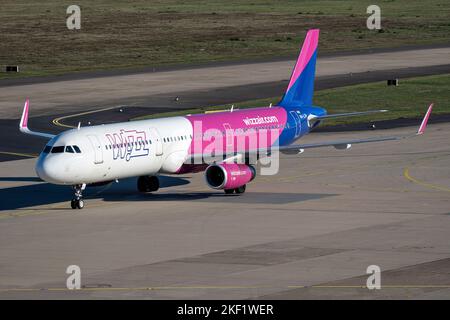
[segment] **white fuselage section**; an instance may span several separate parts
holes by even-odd
[[[41,153],[36,165],[37,174],[44,180],[52,183],[73,185],[77,184],[102,182],[129,177],[156,174],[160,172],[169,173],[175,173],[182,166],[188,155],[193,133],[193,129],[189,120],[183,117],[173,117],[150,120],[134,121],[88,127],[66,131],[52,139],[46,146],[56,147],[60,146],[65,148],[57,148],[50,151]]]

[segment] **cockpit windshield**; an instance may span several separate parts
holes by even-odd
[[[68,145],[66,146],[56,146],[50,147],[52,146],[46,146],[43,151],[44,154],[46,154],[51,152],[52,154],[55,153],[81,153],[81,151],[79,147],[75,145],[72,146]]]
[[[62,153],[64,152],[64,148],[66,147],[62,146],[54,146],[51,151],[51,153]]]
[[[80,148],[76,145],[73,146],[73,147],[76,153],[81,153],[81,152]]]
[[[72,147],[70,146],[66,146],[65,152],[70,153],[74,153],[74,151]]]

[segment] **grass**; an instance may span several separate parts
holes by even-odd
[[[188,0],[136,0],[131,2],[123,0],[80,0],[76,2],[81,8],[81,31],[69,31],[66,27],[66,11],[68,3],[57,0],[2,0],[0,7],[0,67],[6,65],[19,65],[21,70],[19,74],[0,73],[0,78],[61,74],[97,70],[122,69],[164,65],[261,58],[279,56],[295,55],[308,28],[321,28],[320,52],[326,52],[381,47],[444,43],[450,43],[450,2],[446,0],[391,0],[377,1],[382,11],[382,32],[367,30],[366,25],[366,8],[373,1],[359,0],[280,0],[276,1],[258,0]]]
[[[359,123],[381,120],[389,120],[403,118],[421,118],[431,102],[436,103],[432,114],[450,114],[450,74],[441,75],[420,77],[400,80],[398,87],[386,85],[386,82],[378,82],[317,91],[314,97],[314,104],[325,107],[329,114],[347,112],[351,112],[381,109],[387,109],[391,112],[367,116],[344,118],[340,120],[327,120],[323,125],[329,125]],[[140,117],[133,120],[200,113],[207,111],[230,109],[230,105],[224,106],[218,106],[199,108]],[[275,106],[281,97],[255,100],[234,103],[234,107],[240,109],[267,106],[271,103]]]

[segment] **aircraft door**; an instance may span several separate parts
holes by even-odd
[[[290,111],[290,113],[292,116],[295,122],[296,128],[295,135],[296,137],[300,135],[301,131],[301,120],[299,114],[295,111]]]
[[[103,158],[102,147],[100,141],[96,135],[87,135],[87,137],[89,140],[94,150],[94,156],[95,154],[94,162],[95,164],[99,164],[103,163]]]
[[[152,142],[155,146],[155,152],[156,156],[161,156],[163,153],[163,147],[162,143],[161,138],[157,129],[153,127],[151,128],[150,129],[150,134],[152,141]]]

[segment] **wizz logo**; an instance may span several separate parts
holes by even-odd
[[[149,153],[149,148],[148,143],[146,137],[146,133],[143,131],[129,130],[127,131],[122,129],[119,133],[105,134],[111,145],[113,153],[113,159],[126,159],[128,162],[132,157],[147,156]]]

